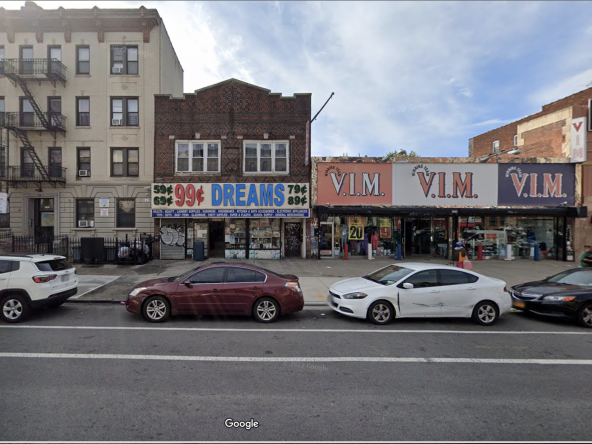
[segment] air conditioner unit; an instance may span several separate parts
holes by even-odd
[[[79,220],[78,223],[78,227],[80,228],[84,228],[90,226],[88,225],[89,221],[83,220]]]
[[[112,126],[121,126],[122,124],[122,119],[112,119]]]
[[[121,67],[112,67],[112,73],[121,73],[123,72],[123,68]]]
[[[94,221],[92,220],[88,221],[87,220],[88,227],[94,227]]]
[[[78,176],[83,177],[89,176],[89,171],[87,170],[78,170]]]

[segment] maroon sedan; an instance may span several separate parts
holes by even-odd
[[[132,313],[141,314],[150,322],[164,322],[170,315],[183,314],[220,315],[253,315],[258,322],[274,322],[280,315],[303,310],[304,301],[297,277],[293,275],[280,275],[268,270],[244,264],[214,263],[200,266],[179,276],[145,281],[135,286],[129,294],[126,301],[126,310]]]

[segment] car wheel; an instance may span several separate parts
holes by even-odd
[[[170,303],[165,297],[161,296],[154,296],[148,298],[143,305],[142,311],[144,318],[150,322],[156,323],[165,321],[169,318],[170,314]]]
[[[265,297],[257,301],[253,307],[253,315],[258,322],[268,323],[273,322],[279,317],[280,312],[280,308],[278,303],[274,299]]]
[[[377,301],[372,303],[368,310],[367,317],[372,323],[380,325],[385,325],[389,323],[394,319],[395,315],[394,309],[392,305],[388,302],[384,301]]]
[[[493,324],[497,321],[499,311],[497,305],[491,302],[483,301],[476,305],[473,311],[472,318],[474,322],[481,325],[488,326]]]
[[[6,322],[11,323],[15,323],[23,321],[28,315],[30,311],[29,305],[24,297],[19,295],[11,295],[2,300],[2,319]]]
[[[590,303],[585,305],[579,310],[577,318],[579,324],[585,327],[592,328],[592,303],[591,305]]]

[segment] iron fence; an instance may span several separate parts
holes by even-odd
[[[82,248],[85,238],[71,237],[66,235],[52,236],[23,236],[15,235],[9,232],[0,233],[0,254],[14,253],[19,254],[31,254],[36,253],[60,255],[75,263],[99,263],[130,264],[128,265],[143,264],[153,259],[153,247],[154,237],[150,235],[142,235],[137,238],[93,238],[92,239],[103,239],[103,252],[93,251],[94,258],[84,257]],[[96,261],[96,257],[101,258]]]

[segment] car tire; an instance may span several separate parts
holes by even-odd
[[[268,297],[264,297],[256,301],[253,307],[252,312],[255,319],[259,322],[266,323],[270,323],[276,321],[280,314],[280,308],[278,303],[273,299]]]
[[[30,308],[26,299],[26,298],[20,295],[9,295],[2,300],[2,319],[6,322],[11,323],[15,323],[23,321],[27,318],[30,312]]]
[[[385,301],[376,301],[370,305],[367,314],[367,319],[373,323],[379,325],[384,325],[389,324],[393,320],[395,316],[395,312],[393,306],[389,302]]]
[[[578,323],[583,326],[588,328],[592,328],[592,303],[587,303],[589,304],[586,304],[578,311],[577,318]]]
[[[488,301],[482,301],[475,306],[472,315],[472,320],[476,323],[480,325],[487,326],[493,325],[497,320],[499,316],[499,310],[496,304],[492,302]]]
[[[169,300],[162,296],[153,296],[148,298],[147,298],[142,307],[142,313],[145,319],[150,322],[157,323],[166,321],[170,316],[170,305]]]

